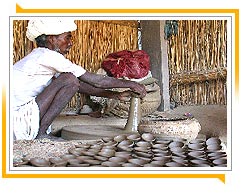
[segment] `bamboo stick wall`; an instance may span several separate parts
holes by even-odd
[[[138,31],[137,27],[138,25],[137,21],[117,21],[103,20],[99,21],[93,20],[76,20],[77,30],[73,32],[73,46],[70,51],[66,57],[75,63],[79,65],[92,72],[96,71],[101,67],[101,63],[105,56],[110,53],[126,49],[129,50],[134,50],[138,48]],[[13,21],[14,55],[13,53],[14,58],[13,61],[14,63],[22,58],[30,52],[36,46],[26,38],[26,34],[27,20],[16,20]],[[72,99],[72,101],[68,104],[67,108],[78,109],[83,106],[79,104],[80,102],[84,103],[80,99],[84,100],[84,95],[76,94]]]
[[[184,20],[182,21],[178,21],[178,35],[172,35],[168,42],[169,42],[168,54],[170,77],[170,94],[171,100],[180,105],[186,105],[197,104],[201,105],[210,104],[227,104],[227,88],[226,84],[227,70],[227,21],[215,20]]]
[[[15,63],[29,53],[30,53],[35,46],[33,43],[26,38],[26,29],[28,21],[26,20],[14,20],[13,23],[13,63]]]
[[[174,34],[168,41],[168,53],[170,80],[170,94],[171,100],[181,105],[201,104],[227,104],[227,99],[226,95],[227,91],[226,81],[227,71],[227,32],[226,25],[227,21],[211,20],[182,20],[178,22],[178,33],[175,37]],[[70,60],[90,71],[94,72],[100,68],[102,61],[107,54],[117,51],[126,49],[131,50],[138,48],[138,25],[137,21],[113,21],[75,20],[78,28],[73,34],[74,45],[67,56]],[[27,20],[13,20],[14,54],[14,62],[19,60],[29,53],[36,46],[26,38],[26,32]],[[82,107],[80,99],[85,97],[77,93],[67,107],[70,108],[78,108]]]

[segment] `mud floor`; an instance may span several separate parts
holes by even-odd
[[[227,106],[223,105],[206,105],[204,106],[180,106],[168,111],[164,112],[163,111],[163,115],[182,115],[186,113],[189,113],[200,122],[201,128],[200,134],[202,134],[208,137],[216,136],[221,138],[222,140],[226,142],[227,130]],[[59,131],[63,126],[74,125],[88,124],[103,125],[113,125],[119,127],[123,127],[126,123],[126,119],[115,117],[93,118],[85,115],[73,116],[60,115],[53,123],[52,126],[53,131]]]
[[[225,145],[227,142],[227,134],[231,133],[227,126],[227,107],[218,105],[210,105],[206,106],[180,106],[172,110],[162,113],[169,115],[182,115],[186,113],[189,113],[200,122],[201,128],[200,135],[207,137],[219,137]],[[65,141],[53,140],[35,140],[31,141],[17,141],[13,143],[13,148],[14,162],[25,157],[27,158],[36,157],[49,158],[61,155],[68,152],[68,149],[81,142],[86,140]],[[64,126],[75,125],[86,125],[90,124],[99,125],[107,125],[123,128],[128,120],[116,117],[112,117],[94,118],[87,115],[70,115],[62,114],[53,122],[52,127],[53,132],[59,132]]]

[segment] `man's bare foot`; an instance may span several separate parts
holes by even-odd
[[[45,133],[43,134],[38,134],[36,138],[37,139],[49,139],[53,141],[63,141],[65,140],[60,137],[55,136],[51,133],[47,134]]]

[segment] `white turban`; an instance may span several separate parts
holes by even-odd
[[[47,17],[45,18],[30,20],[28,23],[26,35],[27,37],[30,41],[34,41],[37,37],[43,34],[48,35],[58,35],[66,32],[73,31],[77,29],[77,25],[75,24],[74,20],[68,19],[50,18]]]

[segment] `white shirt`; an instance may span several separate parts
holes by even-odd
[[[56,73],[69,72],[73,73],[77,77],[82,75],[87,71],[83,68],[73,63],[67,59],[61,54],[57,52],[50,50],[46,48],[39,48],[41,47],[35,49],[29,54],[19,61],[13,66],[12,85],[13,98],[12,105],[13,109],[16,110],[22,105],[23,105],[35,98],[38,94],[42,92],[45,87],[48,86],[52,78]]]

